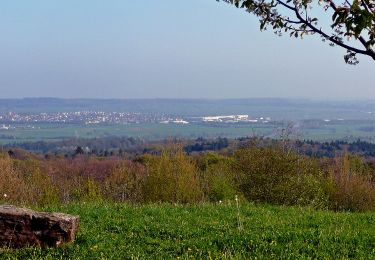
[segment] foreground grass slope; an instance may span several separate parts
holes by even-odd
[[[256,205],[245,203],[240,205],[240,224],[238,221],[236,204],[230,203],[217,205],[209,204],[186,206],[166,204],[156,205],[141,205],[137,206],[122,204],[98,203],[80,203],[42,209],[49,211],[60,211],[81,216],[81,227],[75,244],[56,249],[31,249],[12,250],[4,249],[0,251],[0,259],[59,259],[63,258],[78,259],[86,259],[99,258],[103,259],[200,257],[227,258],[271,257],[286,258],[306,257],[321,258],[375,258],[375,213],[337,213],[326,211],[317,211],[307,208]]]

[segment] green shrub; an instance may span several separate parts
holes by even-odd
[[[69,190],[71,201],[87,201],[85,202],[94,201],[98,201],[102,200],[102,195],[100,186],[98,182],[93,179],[89,177],[80,177],[72,179],[71,185],[72,184],[71,190]]]
[[[199,157],[200,173],[200,177],[203,189],[205,196],[209,201],[214,202],[229,200],[233,200],[233,199],[238,192],[235,185],[234,175],[231,168],[232,160],[228,157],[219,155],[216,153],[207,153]]]
[[[323,176],[308,174],[301,175],[291,175],[286,183],[282,187],[282,191],[279,192],[284,196],[282,199],[284,205],[290,205],[311,206],[315,208],[323,209],[327,209],[329,206],[329,200],[328,196],[326,180]]]
[[[322,185],[322,177],[316,163],[312,160],[292,152],[285,152],[278,148],[269,147],[261,148],[254,146],[250,147],[241,149],[236,152],[234,156],[234,164],[233,169],[238,175],[237,181],[240,190],[248,200],[258,202],[263,202],[275,204],[296,205],[319,205],[325,207],[327,199],[326,192]]]
[[[30,187],[30,194],[33,198],[32,199],[34,203],[40,205],[40,206],[51,205],[55,204],[59,202],[57,189],[52,184],[52,182],[50,177],[43,174],[39,168],[35,168],[30,177],[28,182]]]
[[[203,194],[198,178],[197,169],[191,158],[184,154],[181,147],[173,147],[163,151],[160,155],[150,155],[146,156],[141,160],[145,163],[147,175],[143,187],[143,199],[147,202],[166,202],[189,203],[197,202],[202,200]]]

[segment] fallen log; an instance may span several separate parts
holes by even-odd
[[[0,247],[15,248],[28,247],[32,246],[39,247],[57,247],[63,244],[75,241],[74,240],[79,226],[79,216],[75,216],[61,213],[54,213],[38,212],[24,208],[20,208],[10,205],[0,205]]]

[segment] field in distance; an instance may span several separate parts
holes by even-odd
[[[257,136],[262,137],[279,138],[283,129],[290,124],[287,122],[274,122],[265,124],[264,123],[232,124],[189,124],[185,125],[175,124],[160,124],[154,123],[132,124],[111,124],[93,125],[71,124],[36,124],[32,127],[26,127],[23,125],[19,125],[14,129],[0,129],[0,144],[27,143],[41,141],[57,141],[75,138],[100,138],[116,136],[119,137],[130,137],[139,138],[147,140],[159,140],[173,138],[195,139],[200,137],[207,138],[215,138],[220,137],[233,138]],[[305,139],[321,141],[342,140],[349,141],[355,141],[359,139],[370,142],[374,142],[375,138],[375,121],[325,122],[308,121],[301,125],[301,122],[292,125],[292,129],[290,137],[296,139]]]
[[[367,101],[318,101],[294,99],[229,99],[225,100],[173,99],[153,99],[115,100],[67,99],[41,98],[30,98],[17,100],[0,99],[0,144],[32,142],[41,141],[56,141],[72,138],[97,138],[113,136],[124,136],[141,138],[149,140],[172,138],[196,138],[200,137],[209,138],[223,137],[232,138],[250,136],[261,136],[273,138],[278,138],[282,129],[288,126],[292,127],[293,138],[308,139],[322,141],[339,139],[349,141],[360,139],[372,142],[375,140],[375,102]],[[233,120],[227,116],[239,116]]]

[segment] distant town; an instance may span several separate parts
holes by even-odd
[[[252,118],[248,115],[221,115],[197,117],[186,117],[155,113],[114,112],[90,111],[77,111],[75,112],[40,113],[22,113],[8,112],[0,114],[0,129],[11,129],[13,124],[53,123],[61,123],[84,124],[88,125],[95,124],[133,124],[150,123],[173,124],[206,123],[267,123],[271,121],[271,117],[256,117]]]

